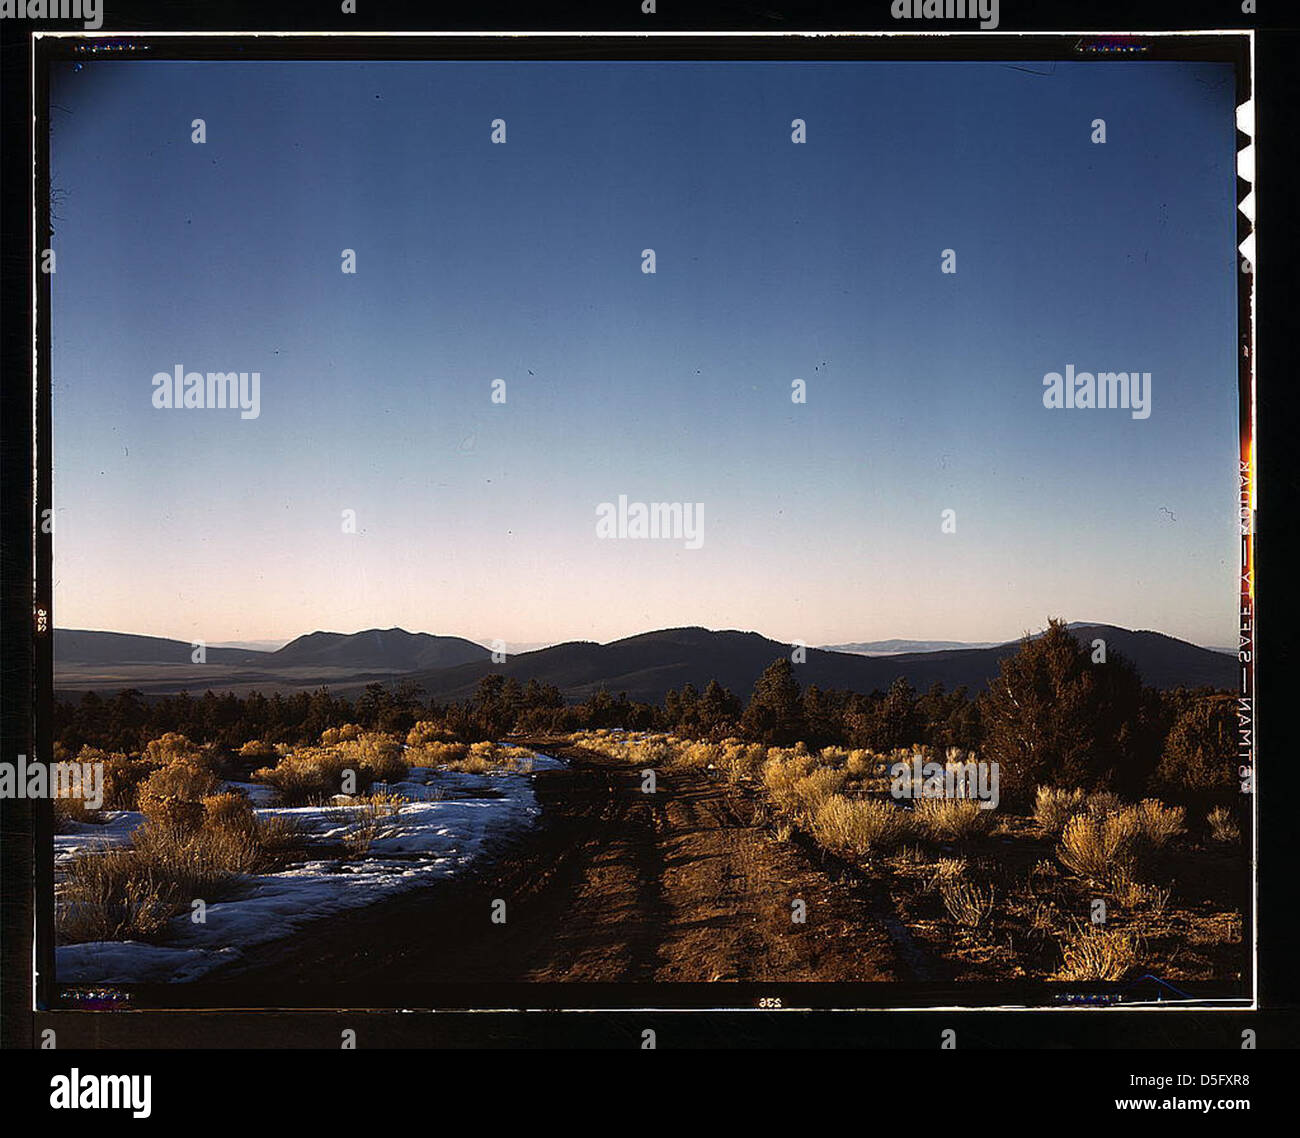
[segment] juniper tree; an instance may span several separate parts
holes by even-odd
[[[793,666],[788,658],[781,657],[767,667],[757,681],[741,721],[742,733],[751,740],[776,745],[790,745],[802,739],[805,733],[800,687],[793,674]]]
[[[1038,784],[1089,789],[1109,788],[1119,784],[1140,783],[1143,691],[1136,669],[1116,652],[1109,652],[1105,663],[1093,663],[1091,650],[1077,641],[1062,621],[1053,619],[1044,635],[1024,638],[1017,652],[1001,660],[1000,671],[980,700],[985,735],[980,758],[998,763],[1003,797],[1026,801]]]

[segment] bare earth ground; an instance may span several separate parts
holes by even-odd
[[[796,831],[781,841],[752,793],[690,767],[657,772],[656,794],[643,794],[639,767],[554,739],[530,739],[526,746],[568,760],[568,768],[536,772],[533,785],[543,813],[537,825],[494,851],[474,872],[350,912],[317,920],[281,941],[257,948],[209,979],[277,992],[299,985],[388,986],[580,982],[585,984],[735,982],[766,983],[895,981],[907,985],[1013,984],[1054,975],[1061,965],[1061,941],[1088,911],[1096,888],[1052,869],[1053,840],[1026,818],[1007,817],[1004,830],[942,852],[971,858],[966,876],[997,895],[995,914],[978,932],[954,924],[930,879],[935,866],[893,857],[866,869],[838,858]],[[1246,878],[1238,855],[1201,849],[1157,854],[1149,878],[1172,885],[1170,900],[1161,910],[1129,909],[1112,899],[1108,926],[1139,933],[1141,965],[1130,973],[1176,984],[1213,982],[1217,994],[1242,996],[1249,988],[1242,925]],[[497,900],[506,902],[505,924],[490,919]],[[792,920],[796,900],[804,903],[805,922]]]
[[[528,746],[570,761],[567,769],[536,772],[533,785],[543,810],[541,821],[476,873],[306,926],[295,936],[253,951],[212,979],[257,983],[333,980],[353,982],[673,981],[873,981],[929,979],[925,960],[895,915],[885,890],[848,879],[797,844],[774,841],[746,796],[698,772],[659,773],[655,794],[642,793],[639,771],[622,762],[552,740],[530,740]],[[491,922],[492,902],[506,901],[506,924]],[[806,923],[791,919],[795,900],[806,903]]]

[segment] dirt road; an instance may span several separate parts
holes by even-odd
[[[835,872],[792,843],[775,840],[747,794],[698,772],[658,772],[656,793],[645,794],[637,767],[551,740],[530,740],[528,746],[569,761],[566,769],[536,772],[533,784],[543,811],[539,824],[462,880],[446,881],[360,910],[315,922],[287,941],[254,950],[217,979],[261,984],[339,978],[351,982],[463,983],[546,982],[870,981],[917,978],[915,960],[890,938],[888,904],[864,884],[832,879]],[[505,923],[492,921],[494,902],[505,902]],[[795,921],[796,902],[802,902],[806,920]]]

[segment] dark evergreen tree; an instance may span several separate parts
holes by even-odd
[[[805,733],[800,688],[793,674],[793,667],[789,658],[781,657],[768,666],[758,679],[741,721],[741,728],[744,738],[773,745],[790,745],[801,740]]]
[[[985,735],[980,758],[998,762],[1003,797],[1026,802],[1039,784],[1095,789],[1114,786],[1129,759],[1140,762],[1142,688],[1134,667],[1113,651],[1104,663],[1092,663],[1091,652],[1077,641],[1062,621],[1052,620],[1043,636],[1023,639],[1018,652],[1001,660],[1001,671],[980,700]],[[1135,770],[1124,773],[1131,780]]]

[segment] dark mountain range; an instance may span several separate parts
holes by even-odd
[[[341,668],[350,671],[382,671],[403,672],[452,666],[491,658],[487,649],[466,639],[410,632],[397,628],[384,630],[376,629],[350,634],[317,631],[306,634],[273,651],[207,647],[206,663],[269,669],[313,667]],[[169,639],[112,632],[55,629],[55,657],[58,665],[191,664],[193,649],[190,643]]]
[[[170,639],[102,631],[54,629],[54,650],[56,666],[67,664],[112,666],[138,664],[191,664],[193,649],[191,643]],[[213,664],[254,665],[272,654],[234,648],[213,648],[206,648],[206,659]]]
[[[746,699],[761,671],[776,658],[790,655],[791,647],[753,633],[686,628],[651,632],[604,645],[577,641],[510,658],[504,665],[469,665],[411,676],[439,701],[468,698],[479,678],[494,668],[525,683],[530,679],[556,684],[569,699],[582,699],[603,686],[614,694],[625,690],[630,698],[659,703],[665,692],[691,681],[700,690],[713,678]],[[795,674],[801,684],[868,692],[886,689],[900,675],[922,692],[938,681],[950,690],[963,684],[974,694],[998,674],[1000,659],[1018,650],[1018,640],[1003,645],[873,657],[810,648]],[[1080,625],[1071,630],[1085,645],[1102,638],[1110,652],[1119,652],[1134,663],[1147,684],[1160,688],[1209,686],[1234,688],[1238,674],[1234,657],[1153,632],[1136,632],[1109,625]]]
[[[359,670],[389,670],[402,672],[451,667],[465,663],[490,661],[490,652],[483,646],[461,638],[408,632],[399,628],[383,630],[375,629],[353,634],[316,632],[299,637],[271,655],[265,666],[279,667],[320,666],[343,667]]]
[[[315,632],[272,652],[209,648],[205,665],[191,663],[191,646],[185,642],[112,633],[55,630],[56,686],[64,690],[112,691],[131,686],[148,693],[213,690],[288,690],[326,685],[342,694],[353,694],[368,682],[409,680],[423,686],[425,697],[445,701],[469,698],[479,679],[490,671],[556,685],[569,700],[580,700],[602,687],[638,700],[660,703],[666,691],[691,683],[701,690],[714,677],[745,699],[765,666],[791,652],[791,646],[748,632],[679,628],[651,632],[608,643],[570,642],[510,657],[503,665],[492,665],[488,650],[467,640],[389,629],[350,634]],[[871,656],[810,648],[795,673],[801,684],[868,692],[884,689],[902,675],[920,692],[941,681],[949,690],[964,684],[974,694],[998,673],[998,662],[1018,647],[1014,641],[1002,645]],[[1097,639],[1134,662],[1146,683],[1159,688],[1209,686],[1235,689],[1239,674],[1234,656],[1156,633],[1102,625],[1073,625],[1070,630],[1086,645]]]
[[[491,659],[488,649],[462,638],[409,633],[402,629],[370,630],[354,634],[317,632],[303,636],[274,651],[208,646],[204,663],[194,663],[192,645],[183,641],[108,632],[55,629],[55,686],[60,690],[111,692],[129,688],[156,694],[184,691],[289,691],[329,686],[338,689],[363,687],[367,682],[388,682],[420,670],[442,668]]]

